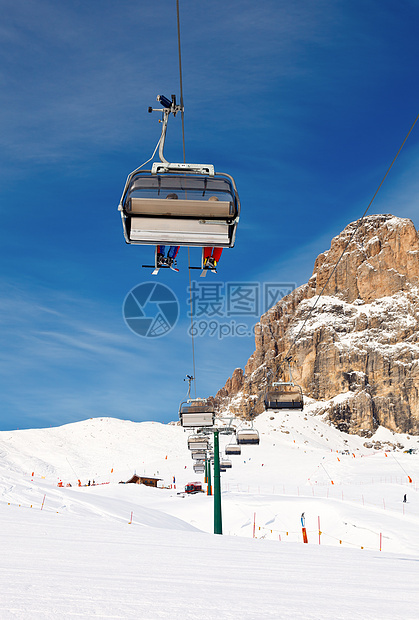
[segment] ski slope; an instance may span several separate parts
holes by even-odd
[[[405,454],[402,449],[389,453],[364,447],[365,439],[340,433],[316,415],[314,406],[305,413],[263,413],[255,422],[261,437],[260,446],[242,446],[241,456],[230,456],[234,467],[222,474],[223,536],[213,536],[213,499],[204,494],[189,496],[179,494],[186,482],[204,479],[193,472],[186,434],[180,426],[97,418],[56,428],[0,432],[0,534],[2,554],[0,564],[0,618],[218,618],[418,618],[419,614],[419,500],[418,496],[419,454]],[[406,449],[419,447],[418,437],[399,436],[381,428],[373,439],[401,444]],[[134,472],[161,478],[161,488],[117,484],[130,478]],[[302,544],[300,516],[305,513],[309,544]],[[83,485],[95,480],[96,486],[76,486],[79,479]],[[221,437],[222,448],[231,439]],[[59,481],[72,487],[57,487]],[[174,476],[177,488],[170,488]]]

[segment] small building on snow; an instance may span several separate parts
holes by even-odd
[[[127,484],[131,483],[136,484],[142,484],[146,486],[157,488],[158,486],[158,482],[162,480],[163,479],[153,477],[141,476],[134,474],[129,480],[124,483]]]

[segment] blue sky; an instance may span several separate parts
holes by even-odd
[[[180,274],[160,272],[159,281],[171,287],[180,301],[181,316],[174,331],[152,342],[133,335],[122,319],[124,297],[135,286],[152,278],[141,266],[152,258],[152,248],[125,245],[117,207],[127,174],[151,156],[159,135],[158,115],[146,113],[158,94],[179,94],[175,0],[163,0],[158,4],[138,0],[0,1],[2,20],[0,27],[0,207],[2,224],[0,231],[0,430],[62,424],[100,415],[135,420],[173,421],[186,390],[185,375],[192,373],[191,344],[187,332],[187,249],[179,251]],[[242,215],[235,248],[224,252],[217,277],[209,273],[205,284],[304,283],[311,276],[315,258],[348,223],[360,217],[417,114],[419,85],[417,78],[419,3],[415,0],[381,1],[238,1],[206,3],[180,0],[187,161],[209,163],[235,177],[242,204]],[[254,348],[253,336],[219,338],[207,335],[195,339],[197,392],[200,397],[216,393],[237,366],[243,367]],[[419,127],[415,128],[370,212],[410,217],[418,228]],[[182,160],[180,117],[170,120],[165,155],[170,161]],[[255,317],[219,316],[220,323],[245,322],[251,328]],[[192,259],[199,262],[199,251],[192,249]]]

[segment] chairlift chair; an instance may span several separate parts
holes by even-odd
[[[220,467],[222,467],[226,469],[232,468],[232,461],[229,459],[225,458],[221,458],[220,463]]]
[[[196,463],[193,465],[193,469],[195,473],[205,473],[205,467],[203,464],[199,463]]]
[[[192,246],[233,247],[240,213],[240,203],[234,179],[228,174],[215,172],[213,165],[201,164],[169,163],[164,157],[163,151],[169,114],[184,111],[177,105],[174,94],[171,101],[163,96],[157,98],[163,106],[162,133],[159,143],[159,156],[161,161],[153,163],[151,170],[137,169],[128,176],[118,209],[121,213],[125,241],[129,244],[151,245],[166,244],[180,246]]]
[[[207,437],[200,435],[199,435],[193,434],[195,435],[191,435],[188,439],[188,449],[191,450],[207,450],[209,442]]]
[[[259,444],[260,440],[258,431],[254,428],[244,428],[237,431],[236,437],[237,443],[241,445],[248,444]]]
[[[266,410],[303,410],[303,396],[301,387],[291,382],[276,382],[271,385],[275,389],[270,390],[266,393],[264,401]]]
[[[288,362],[289,380],[288,382],[276,382],[272,383],[273,389],[267,391],[264,401],[266,410],[303,410],[303,397],[302,388],[293,382],[291,367],[291,357],[286,357],[284,361]]]
[[[228,455],[240,455],[241,453],[241,446],[237,444],[228,444],[225,449],[225,454]]]
[[[192,459],[196,461],[205,461],[206,456],[206,452],[204,451],[195,451],[191,453],[191,455]]]
[[[205,399],[200,399],[189,399],[180,404],[179,415],[182,427],[187,428],[209,428],[214,426],[215,415],[213,406]]]

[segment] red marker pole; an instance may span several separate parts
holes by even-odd
[[[320,518],[318,515],[318,525],[319,541],[319,546],[321,543],[321,533],[320,522]]]
[[[254,513],[253,531],[253,538],[255,538],[255,529],[256,513]]]
[[[302,531],[303,541],[304,543],[308,543],[307,530],[306,532],[305,521],[305,513],[303,512],[301,516]]]

